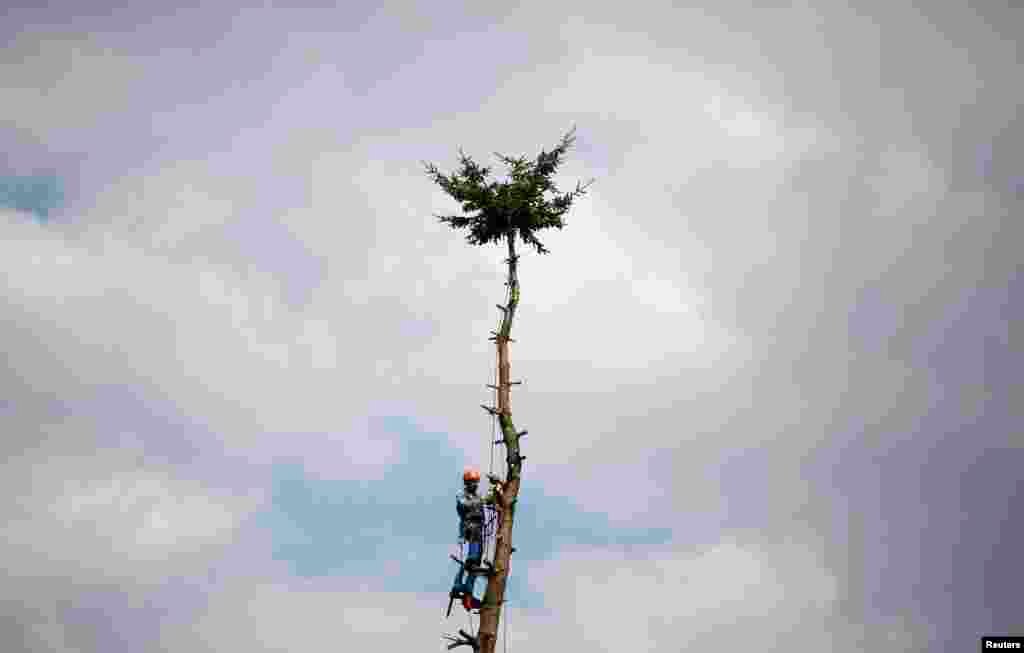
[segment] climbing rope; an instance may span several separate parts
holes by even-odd
[[[504,612],[503,627],[503,653],[508,653],[508,628],[509,606],[507,596],[502,602],[505,608]],[[500,433],[497,422],[497,416],[492,415],[492,420],[494,423],[494,436],[492,439],[492,457],[492,468],[493,466],[493,447],[499,442],[504,442],[503,433]],[[500,373],[497,369],[500,362],[496,347],[495,355],[496,359],[495,365],[496,369],[495,382],[495,387],[500,389]],[[511,300],[512,294],[512,286],[506,282],[506,293],[505,304],[507,307]],[[497,399],[498,391],[496,388],[495,393],[495,406],[497,407]],[[506,583],[511,572],[510,568],[506,574]],[[500,321],[499,326],[496,332],[500,334]]]
[[[494,471],[494,451],[496,446],[497,432],[497,417],[494,413],[489,415],[490,423],[490,431],[487,436],[489,440],[486,445],[488,447],[490,456],[489,474],[493,475]],[[498,388],[498,356],[496,347],[495,354],[495,361],[490,376],[493,381],[494,386]],[[498,401],[498,390],[494,390],[493,395],[493,406],[497,407]]]
[[[493,475],[494,471],[494,450],[498,443],[503,443],[503,438],[499,427],[497,414],[493,413],[489,416],[492,423],[490,437],[490,462],[489,473]],[[491,376],[494,380],[494,400],[492,405],[496,408],[498,408],[500,383],[500,357],[498,353],[498,348],[496,345],[493,370]],[[506,286],[505,307],[510,303],[512,295],[511,287],[506,280]],[[504,315],[499,317],[498,325],[493,333],[497,334],[501,333],[501,326],[504,319]]]
[[[484,523],[484,558],[493,560],[496,553],[496,527],[498,519],[497,511],[492,509],[489,516]],[[500,429],[497,412],[493,412],[489,415],[491,422],[490,431],[488,435],[489,441],[485,446],[489,448],[489,477],[494,475],[494,452],[496,445],[504,443]],[[488,379],[493,379],[493,407],[498,408],[500,385],[500,356],[496,345],[494,363]],[[477,637],[478,634],[473,624],[472,612],[467,610],[468,632]],[[504,652],[508,652],[508,618],[506,609],[504,628]],[[506,282],[507,288],[505,302],[506,307],[512,299],[512,287]],[[460,536],[457,548],[461,556],[464,541]],[[494,334],[501,334],[502,317],[499,322]],[[497,335],[495,339],[497,345]]]
[[[496,416],[490,414],[490,430],[486,435],[487,440],[485,444],[486,449],[489,453],[489,478],[494,472],[494,460],[495,438],[494,433],[496,425]],[[493,536],[493,519],[485,520],[484,529],[484,549],[483,553],[484,559],[488,559],[493,560],[494,555]],[[495,362],[490,372],[489,379],[495,379],[497,372],[497,362]],[[497,391],[494,391],[494,403],[491,405],[497,405]],[[498,383],[494,381],[495,387]]]
[[[497,413],[490,413],[489,418],[491,423],[486,446],[489,453],[489,476],[494,476],[494,459],[495,449],[503,440],[499,425]],[[497,408],[499,403],[500,381],[500,356],[496,345],[494,362],[490,372],[490,379],[493,379],[493,401],[491,405]],[[485,526],[485,557],[489,551],[491,561],[494,557],[496,543],[494,539],[496,516],[494,514]],[[510,285],[506,282],[507,289],[505,299],[506,307],[511,300],[512,293]],[[501,333],[501,325],[504,319],[502,315],[494,332],[496,334]]]

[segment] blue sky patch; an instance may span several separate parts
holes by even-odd
[[[386,430],[399,436],[403,454],[386,481],[324,480],[309,478],[299,464],[280,464],[275,467],[272,506],[259,522],[271,531],[275,559],[288,562],[297,575],[307,577],[330,575],[378,576],[385,591],[437,592],[441,601],[451,585],[457,567],[448,558],[457,541],[458,522],[454,500],[460,488],[460,471],[467,462],[442,434],[424,433],[406,418],[385,418],[382,422]],[[664,544],[672,539],[672,529],[625,529],[612,527],[605,514],[585,511],[568,498],[548,495],[528,483],[521,492],[516,517],[515,541],[517,561],[543,560],[563,546],[638,546]],[[539,595],[527,591],[527,585],[514,568],[508,585],[509,599],[525,607],[542,607]]]
[[[51,213],[57,209],[63,204],[64,198],[63,186],[59,178],[54,175],[33,175],[31,176],[0,176],[0,208],[12,209],[33,214],[40,220],[44,221],[48,219]]]

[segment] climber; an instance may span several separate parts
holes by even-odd
[[[485,505],[495,504],[496,493],[492,491],[485,499],[480,497],[477,490],[480,479],[479,471],[471,467],[466,467],[463,474],[464,490],[457,497],[456,507],[460,520],[459,537],[467,543],[466,556],[456,575],[453,588],[450,594],[451,598],[461,598],[463,606],[466,610],[479,609],[481,602],[473,596],[474,586],[478,575],[489,572],[483,568],[484,513]],[[494,484],[496,479],[491,479]]]

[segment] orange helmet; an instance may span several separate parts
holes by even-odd
[[[479,483],[481,476],[479,471],[473,467],[465,467],[463,477],[464,482],[470,482]]]

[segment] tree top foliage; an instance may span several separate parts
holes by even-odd
[[[443,174],[432,164],[424,162],[428,175],[451,197],[461,203],[463,211],[472,215],[434,215],[442,222],[454,229],[468,228],[467,242],[474,245],[493,243],[499,244],[507,236],[518,233],[523,243],[532,246],[541,255],[549,252],[536,236],[536,232],[551,227],[562,229],[565,225],[563,218],[576,198],[583,195],[593,180],[566,193],[559,193],[551,178],[563,161],[564,156],[575,140],[574,126],[551,152],[542,151],[533,161],[524,156],[515,157],[494,153],[509,169],[509,180],[501,182],[487,180],[492,168],[480,166],[459,148],[461,168],[450,175]],[[553,197],[546,197],[544,193],[552,193]]]

